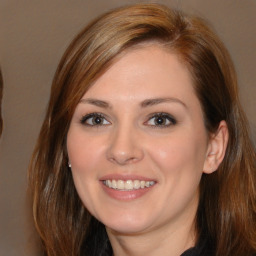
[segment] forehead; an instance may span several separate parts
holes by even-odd
[[[156,96],[163,96],[168,93],[171,96],[183,97],[182,94],[191,94],[195,96],[191,74],[184,63],[180,59],[178,55],[163,47],[155,44],[151,44],[147,45],[141,45],[130,48],[119,55],[112,64],[92,85],[83,97],[89,97],[94,94],[101,96],[110,96],[111,92],[119,95],[119,97],[135,94],[145,97],[153,94]]]

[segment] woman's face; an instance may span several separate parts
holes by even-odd
[[[74,182],[78,193],[82,201],[91,214],[107,226],[107,229],[123,233],[139,233],[157,229],[162,227],[181,226],[188,222],[193,222],[198,204],[198,188],[205,165],[208,152],[208,136],[204,126],[202,109],[193,89],[191,75],[175,54],[168,52],[159,46],[153,45],[128,50],[105,72],[85,94],[77,106],[71,122],[67,138],[67,146]]]

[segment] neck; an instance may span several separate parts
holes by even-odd
[[[166,256],[179,256],[186,250],[194,246],[195,245],[196,235],[194,221],[189,220],[182,225],[177,227],[166,225],[160,228],[142,233],[136,234],[122,234],[107,228],[107,232],[114,252],[114,256],[139,256],[143,255],[152,256],[159,256],[157,255]]]

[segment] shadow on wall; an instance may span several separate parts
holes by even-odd
[[[1,106],[3,93],[3,81],[1,69],[0,67],[0,136],[1,136],[3,128],[2,112],[2,110]]]

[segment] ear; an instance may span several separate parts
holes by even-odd
[[[227,125],[225,121],[221,121],[217,130],[215,134],[211,134],[210,139],[208,143],[207,153],[205,159],[203,172],[209,174],[217,170],[225,155],[229,135]]]

